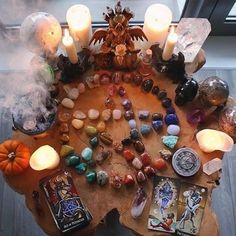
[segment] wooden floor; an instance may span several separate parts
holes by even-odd
[[[0,175],[0,236],[43,236],[44,234],[36,224],[30,213],[26,208],[24,204],[24,198],[20,195],[12,191],[5,182],[1,174]],[[236,235],[236,208],[234,207],[236,204],[236,146],[231,153],[225,155],[223,161],[223,166],[222,177],[220,182],[220,186],[215,189],[213,193],[213,207],[219,219],[221,235],[224,236],[232,236]],[[216,75],[228,82],[230,88],[231,96],[236,97],[236,70],[202,70],[193,76],[197,79],[200,80],[212,75]],[[7,112],[5,111],[0,118],[0,141],[10,136],[11,132],[10,126],[5,122],[7,119]],[[132,234],[129,232],[121,232],[121,229],[113,225],[111,220],[110,225],[110,229],[101,228],[99,233],[95,235],[102,235],[111,236],[120,235],[127,236]],[[5,125],[2,125],[4,121]]]

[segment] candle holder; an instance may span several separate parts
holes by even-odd
[[[186,76],[184,59],[184,55],[180,52],[179,51],[178,55],[172,54],[172,58],[167,61],[163,60],[162,56],[163,52],[163,51],[159,46],[159,44],[155,44],[151,46],[152,54],[152,63],[154,67],[158,72],[167,74],[170,79],[175,83],[182,83],[186,82]]]
[[[79,59],[77,63],[76,64],[72,64],[69,59],[69,58],[61,54],[59,57],[58,63],[57,64],[58,68],[62,71],[61,77],[61,81],[65,83],[68,83],[76,79],[78,79],[80,74],[85,72],[90,66],[90,62],[89,60],[90,56],[90,52],[88,49],[84,48],[81,52],[77,53]]]

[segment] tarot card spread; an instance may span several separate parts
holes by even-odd
[[[181,185],[178,202],[178,217],[177,221],[178,221],[176,229],[177,233],[177,235],[198,235],[200,230],[201,223],[207,198],[207,188],[182,182]]]
[[[155,176],[153,182],[153,193],[152,202],[150,208],[149,216],[148,221],[148,229],[170,233],[174,233],[176,228],[177,210],[177,206],[179,194],[180,185],[178,180],[170,178],[164,177]]]

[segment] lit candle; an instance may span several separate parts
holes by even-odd
[[[79,41],[83,49],[84,48],[88,48],[89,42],[92,36],[91,17],[89,9],[84,5],[79,4],[73,6],[69,8],[67,12],[66,17],[70,30],[72,33],[75,40]]]
[[[172,26],[170,30],[170,32],[167,38],[163,52],[162,57],[163,60],[168,61],[170,59],[171,59],[174,49],[174,48],[176,44],[178,39],[178,35],[174,32],[174,27]]]
[[[229,152],[232,150],[234,143],[233,139],[228,135],[225,133],[224,132],[211,129],[205,129],[203,130],[202,130],[196,134],[196,138],[198,142],[200,149],[205,152],[212,152],[216,150],[219,150],[225,152]]]
[[[172,20],[172,13],[170,9],[166,6],[162,4],[154,4],[150,6],[149,6],[147,10],[146,9],[144,24],[143,30],[148,39],[147,43],[143,44],[143,46],[145,50],[149,48],[154,44],[159,42],[161,48],[162,47],[163,47],[168,31],[169,26]]]
[[[62,42],[66,51],[67,55],[69,59],[72,64],[76,64],[78,62],[78,58],[75,45],[73,41],[73,39],[69,34],[69,32],[66,28],[64,32],[64,38],[63,36]]]
[[[57,152],[52,147],[48,145],[43,145],[45,146],[42,146],[35,151],[30,158],[30,164],[31,168],[38,171],[41,170],[48,169],[52,169],[56,168],[59,164],[60,160],[60,158]]]

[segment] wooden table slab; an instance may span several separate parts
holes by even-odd
[[[85,176],[78,175],[73,168],[66,167],[62,159],[58,169],[67,169],[72,173],[75,184],[80,195],[85,204],[90,210],[93,216],[91,224],[79,232],[79,235],[91,235],[95,228],[107,213],[114,208],[117,208],[121,215],[120,219],[121,223],[134,231],[139,235],[169,235],[167,234],[147,230],[147,223],[152,191],[152,181],[150,180],[143,186],[148,194],[148,201],[141,217],[135,220],[131,217],[130,212],[131,204],[138,186],[137,183],[134,187],[128,188],[123,186],[119,191],[108,185],[101,187],[96,184],[88,184],[85,179]],[[42,193],[39,189],[38,182],[41,178],[47,176],[57,170],[34,171],[29,167],[25,172],[18,176],[5,178],[12,189],[21,194],[25,195],[26,204],[32,213],[40,227],[49,235],[54,236],[61,235],[57,229]],[[167,169],[156,174],[182,179],[187,182],[202,185],[208,187],[209,193],[200,232],[201,236],[209,235],[214,236],[218,236],[218,228],[217,219],[211,209],[211,192],[218,175],[208,176],[201,171],[193,177],[189,178],[182,178],[176,175],[169,162]],[[186,108],[180,108],[175,106],[180,121],[181,129],[181,134],[176,149],[185,146],[192,148],[200,155],[202,164],[215,157],[222,158],[223,152],[215,152],[208,154],[204,153],[199,149],[194,134],[197,128],[189,124],[186,120]],[[127,91],[127,96],[131,99],[136,117],[137,125],[139,128],[141,123],[138,117],[138,111],[144,109],[150,110],[152,112],[161,112],[165,115],[165,110],[158,99],[150,93],[146,94],[142,92],[140,87],[136,87],[129,84],[123,83],[122,85]],[[107,89],[108,85],[103,85],[98,88],[93,89],[89,89],[77,99],[75,108],[73,110],[79,109],[86,112],[91,108],[95,108],[101,111],[105,109],[104,98],[107,93]],[[49,136],[43,139],[35,139],[19,132],[15,132],[14,139],[18,139],[28,144],[32,152],[42,145],[49,144],[59,152],[60,150],[58,124],[48,132]],[[134,168],[120,155],[113,152],[112,158],[96,168],[96,170],[104,169],[109,173],[113,171],[119,172],[122,176],[129,173],[135,173]],[[158,134],[154,131],[146,138],[141,138],[147,150],[153,158],[159,156],[159,150],[165,148],[161,142],[161,136],[166,135],[166,124],[162,132]],[[112,134],[114,140],[121,140],[129,135],[130,129],[126,120],[123,118],[118,121],[111,121],[107,122],[107,131]],[[79,131],[70,126],[70,145],[75,147],[76,152],[80,153],[82,149],[89,145],[89,139],[83,130]],[[154,73],[149,77],[154,79],[155,84],[168,92],[168,96],[173,100],[175,95],[174,90],[176,86],[162,74]],[[38,216],[32,199],[32,190],[40,191],[41,200],[44,216]],[[123,111],[121,104],[121,98],[115,95],[114,99],[117,107]],[[86,118],[85,125],[96,125],[98,121],[93,122]],[[60,105],[58,110],[72,112]],[[64,97],[65,93],[61,87],[60,97]],[[77,231],[69,235],[78,235]],[[147,123],[151,124],[150,118]],[[74,83],[75,87],[78,82]]]

